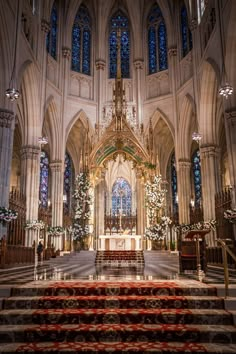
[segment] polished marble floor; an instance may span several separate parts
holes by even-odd
[[[74,280],[78,279],[89,280],[155,280],[164,279],[168,280],[177,279],[196,279],[195,274],[179,274],[179,264],[178,255],[163,251],[144,251],[145,262],[144,266],[138,266],[123,264],[112,263],[108,265],[103,265],[95,266],[95,260],[96,252],[92,251],[80,251],[82,252],[67,254],[48,261],[43,261],[35,265],[20,266],[6,269],[0,269],[0,287],[15,285],[19,285],[34,281],[67,280]],[[222,270],[209,267],[203,282],[211,284],[224,284],[224,279]],[[230,284],[236,284],[236,272],[230,273]]]

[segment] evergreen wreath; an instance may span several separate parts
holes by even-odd
[[[88,235],[89,233],[88,219],[89,219],[91,211],[90,210],[90,206],[92,201],[91,196],[89,192],[90,186],[89,178],[87,173],[81,173],[76,177],[75,184],[75,190],[73,196],[75,203],[75,213],[73,227],[72,235],[74,240],[78,240]]]

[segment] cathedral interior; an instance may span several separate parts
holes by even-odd
[[[228,295],[228,284],[235,276],[226,272],[228,266],[234,272],[236,261],[236,94],[236,0],[16,0],[8,1],[0,0],[0,104],[0,278],[3,284],[22,284],[34,280],[41,290],[40,281],[86,279],[92,282],[119,279],[150,281],[167,278],[176,279],[185,272],[186,282],[190,275],[203,286],[202,279],[204,274],[208,274],[205,283],[222,282]],[[230,342],[232,347],[190,349],[186,346],[183,351],[235,353],[236,331],[232,325],[229,340],[222,339],[222,343]],[[2,352],[28,351],[28,347],[7,346]],[[206,271],[215,266],[223,273],[217,278]],[[79,264],[80,268],[72,273],[64,269],[63,256],[68,268]],[[43,246],[43,255],[40,259],[37,250],[39,240]],[[99,346],[96,350],[109,353],[109,348]],[[83,347],[76,347],[74,352],[90,350]],[[21,282],[18,273],[27,272]],[[41,352],[42,348],[33,348],[31,352]],[[83,342],[93,341],[84,335]],[[149,347],[157,354],[161,349]],[[116,268],[110,269],[112,262],[116,262]],[[5,333],[0,324],[0,336]],[[169,353],[177,351],[168,347]],[[141,346],[137,351],[146,352]],[[147,334],[146,341],[151,341]]]

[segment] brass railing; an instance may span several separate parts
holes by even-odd
[[[229,254],[236,263],[236,256],[229,247],[231,244],[232,246],[232,239],[217,239],[217,243],[218,242],[222,249],[222,253],[224,272],[225,291],[225,298],[229,296],[229,276],[228,259],[227,254]]]

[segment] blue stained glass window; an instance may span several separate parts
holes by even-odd
[[[72,48],[71,69],[74,71],[80,72],[87,75],[90,75],[91,59],[91,19],[87,7],[83,5],[81,5],[76,15],[73,26],[72,31]]]
[[[194,183],[195,201],[195,205],[196,207],[200,206],[201,202],[202,195],[201,192],[201,167],[200,158],[200,154],[199,150],[196,150],[193,155],[192,158],[192,167]]]
[[[166,27],[164,22],[162,21],[159,26],[158,31],[158,42],[159,60],[159,71],[167,69],[168,65],[167,64],[167,56],[166,37]]]
[[[188,26],[188,19],[187,10],[185,5],[183,5],[181,9],[181,30],[182,48],[182,53],[183,57],[187,55],[187,54],[192,48],[192,35],[190,30]]]
[[[176,167],[175,154],[173,153],[171,157],[171,179],[172,197],[172,201],[173,211],[175,214],[178,210],[177,193],[177,176]]]
[[[148,54],[149,70],[149,74],[152,74],[162,70],[166,70],[168,67],[167,43],[167,35],[165,23],[160,9],[158,5],[154,5],[151,10],[148,16],[147,22],[148,36]]]
[[[129,184],[124,178],[120,177],[115,181],[115,182],[112,189],[112,215],[119,215],[122,211],[122,215],[131,215],[131,210],[132,195],[131,188]]]
[[[149,74],[151,74],[157,72],[157,50],[156,35],[156,31],[154,26],[153,26],[149,28],[148,33],[148,38],[149,48],[148,46],[149,54]]]
[[[109,67],[110,73],[110,78],[115,78],[117,73],[117,30],[120,29],[121,31],[121,74],[122,78],[130,78],[130,39],[129,22],[126,16],[119,10],[112,18],[110,23],[109,46],[110,68]]]
[[[71,193],[72,177],[72,162],[70,157],[68,153],[66,151],[64,165],[65,165],[64,174],[64,195],[66,195],[66,202],[65,200],[64,205],[68,210],[70,206]]]
[[[48,206],[48,196],[49,176],[49,159],[47,154],[45,151],[41,151],[40,160],[40,182],[39,195],[39,199],[41,203],[41,206],[45,208]]]
[[[57,2],[55,1],[52,8],[51,12],[50,23],[50,30],[47,35],[46,40],[46,45],[48,53],[55,59],[56,59],[57,53],[57,41],[58,23],[57,25],[58,17],[58,9]]]

